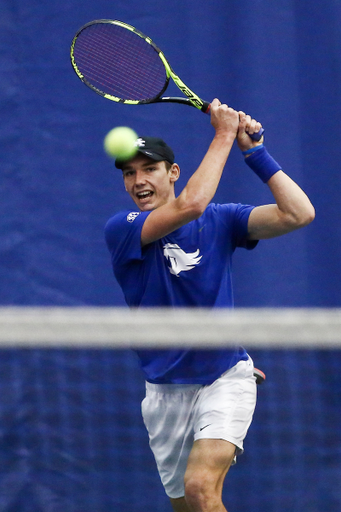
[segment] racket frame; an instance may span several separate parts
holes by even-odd
[[[185,104],[196,108],[207,114],[210,112],[211,103],[203,100],[190,89],[187,86],[174,72],[164,54],[157,45],[153,42],[151,38],[147,36],[133,26],[118,20],[98,19],[86,24],[79,29],[73,39],[71,45],[70,56],[72,65],[74,70],[81,81],[98,94],[114,102],[133,105],[166,102]],[[75,45],[81,32],[91,25],[100,24],[112,24],[126,29],[137,35],[152,47],[157,53],[165,68],[166,74],[166,78],[165,83],[162,89],[155,97],[141,100],[124,99],[104,92],[94,86],[87,80],[79,69],[76,62],[74,54]],[[161,97],[169,85],[170,77],[177,87],[181,90],[185,97]],[[253,134],[249,134],[250,138],[255,141],[260,141],[265,129],[261,128],[259,132]]]
[[[86,24],[79,29],[73,39],[71,44],[70,57],[73,68],[80,80],[97,93],[105,98],[115,102],[133,105],[163,102],[168,102],[185,104],[196,108],[208,114],[210,103],[203,100],[190,89],[186,85],[174,72],[164,54],[157,45],[153,42],[151,38],[147,36],[133,26],[118,20],[113,20],[101,19],[95,20]],[[132,32],[138,36],[151,46],[157,53],[165,68],[166,74],[166,80],[164,86],[156,96],[150,99],[138,100],[123,99],[104,92],[94,86],[87,80],[79,69],[75,59],[74,51],[77,40],[82,31],[90,26],[98,23],[107,24],[112,24],[126,29]],[[170,77],[178,88],[182,91],[186,98],[180,97],[161,97],[169,85]]]

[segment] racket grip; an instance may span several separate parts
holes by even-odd
[[[258,132],[250,135],[251,134],[248,134],[251,139],[255,141],[259,141],[261,138],[264,132],[264,128],[261,128]]]
[[[259,132],[249,135],[249,137],[253,140],[258,142],[261,138],[264,132],[264,128],[260,128]],[[201,111],[207,114],[211,113],[210,112],[211,105],[209,102],[203,101],[203,104],[201,108]]]

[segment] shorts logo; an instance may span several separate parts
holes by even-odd
[[[169,269],[170,273],[178,277],[181,271],[188,271],[192,269],[200,263],[202,256],[199,256],[199,249],[193,253],[187,253],[180,248],[177,244],[172,244],[168,243],[163,247],[164,251],[164,257],[168,260],[170,264]]]
[[[140,213],[141,212],[130,212],[127,217],[127,221],[131,223],[133,222]]]
[[[200,428],[200,431],[204,430],[206,428],[212,424],[207,424],[209,425],[205,425],[205,426]]]

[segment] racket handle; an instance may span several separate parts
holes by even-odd
[[[258,142],[261,138],[264,132],[264,128],[262,128],[256,133],[252,134],[248,134],[251,139]],[[209,114],[210,112],[211,105],[209,102],[203,101],[203,105],[201,108],[201,109],[204,113]]]
[[[252,134],[248,134],[251,139],[255,141],[259,141],[263,135],[264,131],[264,128],[262,128],[256,133]]]

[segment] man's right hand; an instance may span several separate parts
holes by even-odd
[[[211,124],[215,129],[217,134],[224,133],[225,135],[229,133],[235,138],[237,134],[239,125],[239,116],[238,112],[233,109],[225,104],[221,104],[221,103],[217,98],[212,101],[210,110],[211,116]]]

